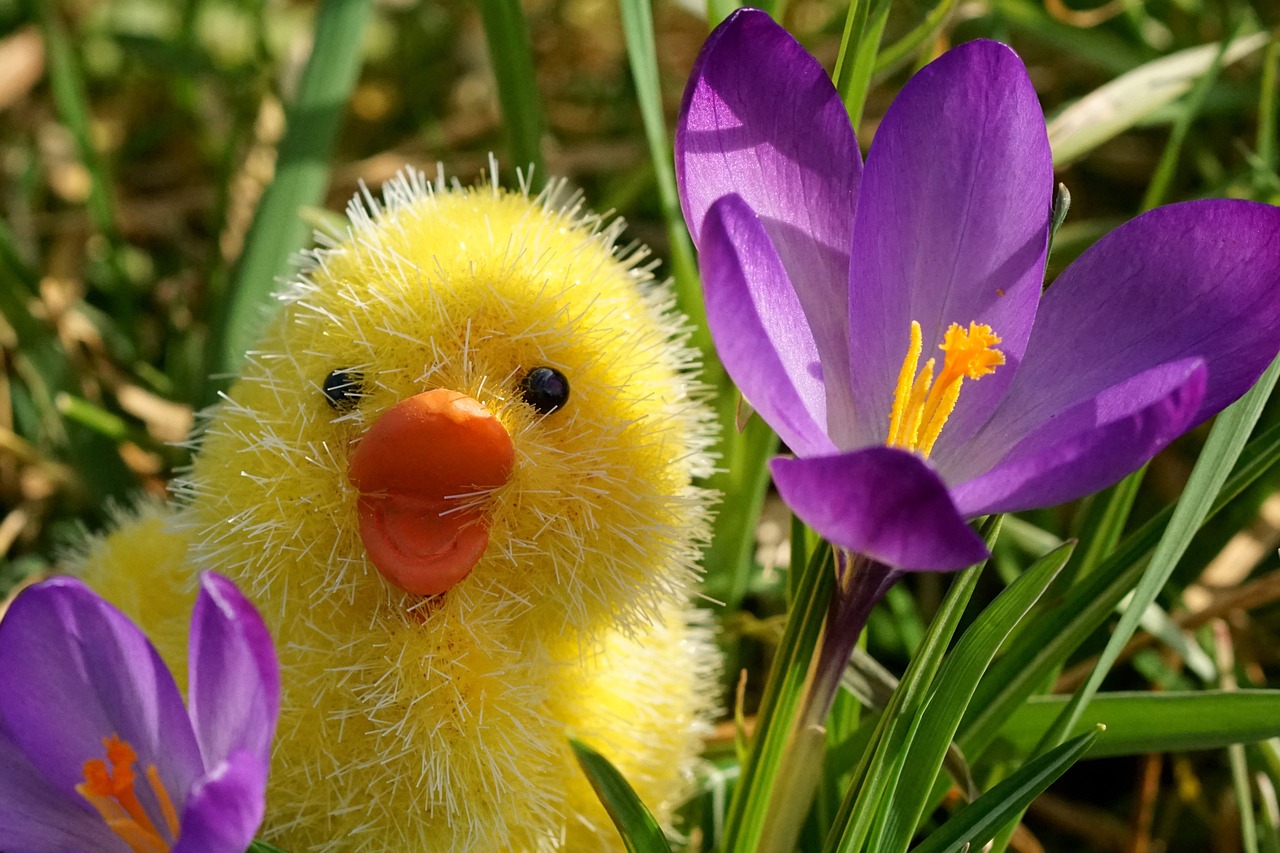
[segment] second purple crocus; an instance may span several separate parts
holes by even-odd
[[[898,95],[876,132],[865,166],[841,100],[821,66],[762,11],[738,10],[708,37],[686,91],[675,144],[683,211],[700,255],[709,323],[721,360],[742,394],[796,454],[770,464],[778,489],[795,513],[833,544],[894,570],[951,570],[982,560],[988,552],[966,521],[981,515],[1053,505],[1094,492],[1134,471],[1178,436],[1231,403],[1252,385],[1280,346],[1280,208],[1246,201],[1198,200],[1153,210],[1111,232],[1069,266],[1042,296],[1051,213],[1052,165],[1042,112],[1022,61],[1005,45],[981,40],[954,48],[916,74]]]
[[[206,572],[193,616],[189,648],[190,702],[185,709],[178,687],[154,648],[130,620],[75,579],[56,577],[20,592],[0,623],[0,828],[0,847],[8,853],[64,853],[75,850],[109,853],[244,853],[263,818],[270,747],[276,723],[280,690],[278,666],[269,635],[257,612],[228,579]]]

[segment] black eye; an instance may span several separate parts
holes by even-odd
[[[322,383],[322,392],[329,406],[337,411],[350,411],[358,404],[361,394],[362,374],[351,370],[339,369],[331,372]]]
[[[559,370],[545,366],[532,368],[520,383],[522,398],[541,414],[547,414],[564,407],[569,397],[569,384],[567,379]]]

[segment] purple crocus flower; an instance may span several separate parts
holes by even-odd
[[[1176,437],[1241,396],[1276,355],[1280,338],[1280,208],[1245,201],[1199,200],[1155,209],[1112,231],[1066,269],[1042,296],[1054,178],[1044,120],[1024,65],[1010,48],[987,40],[961,44],[909,80],[879,125],[864,168],[843,103],[820,65],[762,11],[743,9],[732,15],[708,37],[686,91],[676,137],[677,170],[684,214],[699,251],[709,323],[721,360],[744,396],[795,453],[770,465],[778,490],[799,517],[842,549],[898,571],[955,569],[983,559],[987,550],[966,521],[987,514],[1053,505],[1099,490],[1135,470]]]
[[[193,615],[189,646],[190,702],[186,709],[174,680],[153,647],[130,620],[75,579],[56,578],[31,586],[16,597],[0,624],[0,849],[10,853],[66,853],[73,850],[113,853],[244,853],[263,818],[270,746],[276,724],[280,687],[277,661],[267,630],[253,607],[227,579],[206,572]]]

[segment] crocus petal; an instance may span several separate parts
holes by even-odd
[[[779,458],[770,463],[774,480],[783,498],[796,514],[831,543],[861,553],[885,564],[905,570],[956,570],[988,557],[985,545],[958,513],[941,479],[923,460],[912,454],[889,447],[875,447],[851,453],[804,459]]]
[[[787,32],[760,10],[742,9],[733,13],[709,36],[690,76],[676,130],[675,157],[683,210],[695,243],[703,252],[705,219],[713,202],[730,193],[740,194],[761,219],[798,294],[823,362],[841,372],[849,357],[845,307],[853,211],[861,170],[861,158],[847,113],[825,70]],[[853,407],[842,376],[827,389],[832,422],[847,419]]]
[[[100,816],[79,796],[69,799],[51,785],[26,758],[5,732],[0,731],[0,842],[5,850],[26,853],[65,853],[70,850],[97,851],[104,853],[128,853],[128,847],[109,830]]]
[[[270,636],[257,611],[230,581],[212,572],[201,576],[201,590],[193,612],[189,656],[190,687],[189,714],[207,767],[212,767],[236,750],[246,750],[266,761],[277,720],[280,690],[279,669]]]
[[[717,201],[709,211],[704,227],[700,259],[708,322],[722,363],[746,399],[794,452],[806,456],[833,452],[835,447],[825,434],[826,404],[818,353],[794,290],[768,236],[750,208],[738,195],[729,195]]]
[[[1191,358],[1203,360],[1209,383],[1189,426],[1194,426],[1240,396],[1257,378],[1280,348],[1280,252],[1280,208],[1239,200],[1206,200],[1182,203],[1152,210],[1106,235],[1065,270],[1046,292],[1026,355],[1006,398],[985,428],[946,468],[952,483],[976,476],[995,464],[1011,448],[1062,412],[1152,367]]]
[[[981,40],[956,47],[917,73],[892,103],[873,140],[858,201],[852,243],[849,308],[854,399],[860,404],[849,435],[832,435],[842,447],[885,442],[895,387],[908,348],[910,322],[921,323],[926,357],[942,355],[937,348],[951,322],[966,327],[972,321],[989,324],[1001,339],[1007,364],[977,382],[968,382],[933,454],[945,459],[947,447],[961,443],[985,421],[1009,384],[1026,345],[1042,283],[1053,185],[1051,161],[1042,111],[1021,60],[1005,45]]]
[[[171,853],[243,853],[252,841],[263,819],[268,765],[264,758],[246,751],[237,751],[211,769],[209,774],[197,781],[191,792],[181,819],[182,834]]]
[[[0,671],[5,675],[0,691],[0,725],[11,734],[14,743],[64,797],[78,797],[74,786],[84,780],[83,762],[104,756],[103,739],[115,735],[130,743],[138,755],[141,768],[153,762],[170,792],[186,790],[202,769],[199,751],[176,684],[154,648],[126,617],[75,579],[56,578],[28,587],[15,598],[0,626]]]
[[[1157,367],[1131,378],[1058,415],[1013,448],[1009,455],[986,474],[953,488],[952,494],[962,513],[969,516],[1049,506],[1077,498],[1106,487],[1134,471],[1190,427],[1199,410],[1207,385],[1207,372],[1203,361],[1191,359]]]

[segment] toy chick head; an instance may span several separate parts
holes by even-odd
[[[296,581],[340,598],[375,597],[396,608],[423,608],[428,597],[485,588],[544,612],[538,619],[584,629],[603,616],[626,623],[646,614],[654,596],[689,582],[685,570],[706,531],[699,523],[707,497],[691,487],[691,478],[708,473],[709,430],[703,390],[691,376],[697,363],[667,289],[653,281],[642,250],[619,252],[614,244],[622,226],[583,213],[576,198],[557,203],[558,186],[535,199],[493,187],[451,188],[407,172],[386,186],[382,203],[366,195],[349,206],[350,234],[312,253],[312,267],[279,296],[285,307],[250,358],[243,377],[209,425],[193,483],[207,481],[215,468],[227,467],[218,487],[228,490],[226,532],[245,545],[245,567],[266,580],[280,572],[303,571]],[[280,563],[281,549],[314,559]]]

